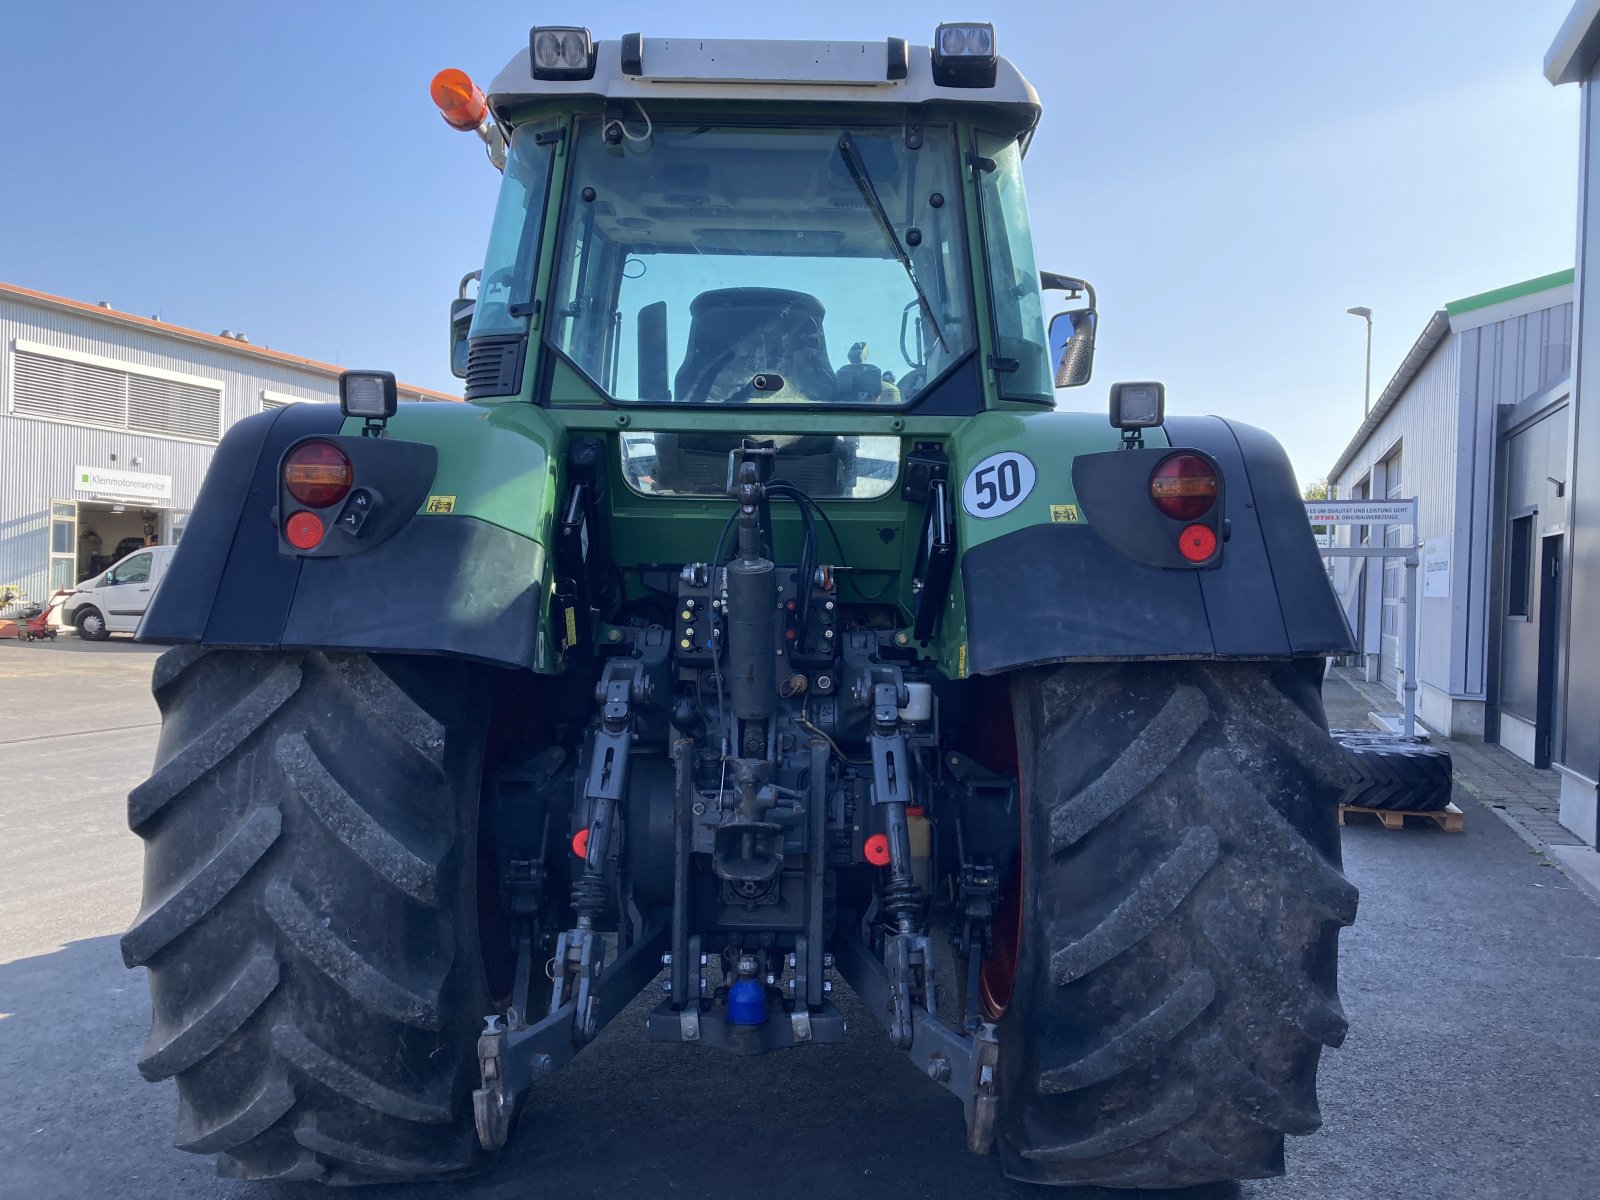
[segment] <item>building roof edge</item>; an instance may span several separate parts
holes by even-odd
[[[166,335],[335,377],[342,373],[343,368],[317,360],[136,315],[0,281],[0,297],[6,296],[127,326],[159,332]],[[460,396],[400,381],[399,389],[441,401],[462,402]]]
[[[1450,331],[1449,315],[1444,308],[1435,312],[1345,449],[1328,473],[1328,482],[1332,484],[1395,406],[1406,389]]]
[[[1594,61],[1600,46],[1600,0],[1576,0],[1545,56],[1543,73],[1552,84],[1557,85],[1580,81]]]
[[[1444,307],[1449,316],[1456,317],[1468,312],[1564,286],[1573,284],[1575,280],[1575,268],[1567,268],[1562,270],[1460,299],[1448,302]]]

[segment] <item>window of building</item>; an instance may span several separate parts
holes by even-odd
[[[1385,637],[1399,638],[1401,632],[1400,625],[1403,602],[1404,560],[1396,555],[1382,558],[1382,631]],[[1384,498],[1390,500],[1404,499],[1404,494],[1401,450],[1397,449],[1382,462],[1383,472]],[[1388,525],[1383,527],[1382,544],[1387,547],[1398,547],[1407,545],[1414,535],[1408,525]]]
[[[216,441],[220,435],[222,382],[141,366],[18,339],[13,342],[10,411],[15,415],[199,441]]]
[[[261,395],[261,411],[268,411],[299,403],[327,402],[321,398],[307,397],[267,389],[263,389]]]
[[[71,501],[51,501],[49,575],[49,585],[52,591],[73,586],[79,580],[76,573],[77,551],[77,505]]]
[[[1532,557],[1534,512],[1511,518],[1507,563],[1507,614],[1508,618],[1529,619],[1532,588]]]

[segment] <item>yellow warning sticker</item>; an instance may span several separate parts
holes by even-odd
[[[1052,523],[1078,523],[1080,519],[1077,506],[1070,504],[1051,504],[1049,508]]]
[[[430,495],[427,499],[424,510],[428,514],[446,514],[453,513],[456,501],[456,495]]]
[[[967,661],[968,647],[966,643],[961,643],[958,652],[958,665],[957,678],[967,678]]]
[[[576,646],[578,639],[578,635],[576,615],[576,608],[568,606],[565,610],[566,643],[570,647]]]

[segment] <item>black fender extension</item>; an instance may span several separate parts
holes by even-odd
[[[1086,521],[1032,525],[965,551],[961,566],[968,624],[969,671],[978,675],[1058,662],[1158,658],[1309,658],[1354,653],[1354,641],[1320,559],[1290,463],[1276,440],[1262,430],[1217,417],[1173,417],[1165,425],[1174,450],[1191,447],[1209,454],[1223,471],[1226,541],[1216,564],[1199,570],[1150,566],[1115,548],[1095,527],[1093,498],[1078,496]]]

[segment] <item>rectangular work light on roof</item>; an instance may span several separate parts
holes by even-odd
[[[595,67],[595,53],[593,40],[588,29],[579,27],[533,27],[530,32],[530,59],[533,78],[549,80],[584,80],[593,78]]]
[[[995,86],[997,74],[997,60],[994,26],[987,23],[950,23],[937,26],[932,51],[934,81],[938,86],[968,88],[986,88]]]

